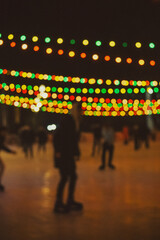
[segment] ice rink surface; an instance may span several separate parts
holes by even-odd
[[[116,170],[112,170],[107,167],[103,172],[98,169],[100,162],[100,152],[95,157],[91,157],[92,142],[90,137],[84,137],[80,143],[81,151],[81,159],[77,164],[78,178],[76,192],[76,200],[83,202],[84,206],[83,212],[74,212],[64,215],[58,215],[53,212],[57,185],[59,178],[58,172],[53,166],[53,149],[50,141],[47,145],[47,153],[37,152],[37,145],[34,146],[34,159],[28,159],[25,158],[21,148],[12,146],[18,151],[16,155],[2,153],[2,158],[5,163],[6,167],[3,183],[6,189],[5,193],[0,193],[0,240],[67,240],[130,240],[160,240],[160,140],[150,143],[150,148],[146,150],[144,144],[138,151],[134,151],[133,142],[128,145],[123,145],[122,141],[116,141],[114,159]]]

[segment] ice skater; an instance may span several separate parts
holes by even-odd
[[[54,157],[55,163],[55,167],[59,169],[60,176],[60,180],[57,189],[56,200],[54,208],[54,213],[65,213],[70,211],[75,210],[79,211],[83,209],[82,203],[75,201],[74,195],[75,191],[76,183],[77,179],[76,166],[76,160],[79,159],[80,153],[78,144],[80,136],[80,121],[81,109],[79,105],[73,104],[71,113],[63,118],[59,128],[58,127],[54,135],[54,150],[55,155]],[[66,204],[64,204],[63,199],[63,195],[64,189],[68,181],[69,184],[68,195]]]
[[[8,148],[5,144],[6,129],[5,128],[1,128],[0,131],[0,154],[1,152],[1,150],[6,151],[6,152],[15,154],[16,152]],[[2,178],[5,170],[5,166],[3,160],[2,162],[1,154],[0,156],[0,192],[4,192],[5,188],[2,184]]]
[[[102,136],[104,141],[103,143],[102,154],[101,161],[102,159],[102,164],[99,168],[100,170],[104,170],[105,168],[106,157],[105,154],[106,156],[106,151],[108,151],[109,155],[108,163],[108,167],[112,168],[110,169],[115,169],[115,167],[112,163],[113,158],[114,148],[115,134],[113,128],[108,124],[104,124],[103,128],[102,129]]]

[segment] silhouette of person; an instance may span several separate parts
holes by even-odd
[[[124,144],[127,145],[129,140],[129,129],[127,125],[124,125],[122,131]]]
[[[96,147],[99,148],[97,149],[99,153],[100,152],[101,142],[101,128],[99,124],[95,124],[94,126],[93,124],[93,141],[92,152],[91,156],[94,156],[95,154]]]
[[[55,131],[53,140],[54,146],[54,153],[55,167],[59,169],[60,176],[60,180],[58,185],[57,192],[56,200],[54,208],[54,212],[59,213],[65,213],[71,210],[82,210],[83,206],[82,203],[76,202],[74,198],[74,195],[77,178],[76,167],[76,160],[79,159],[80,153],[78,144],[80,137],[80,121],[81,109],[79,104],[74,103],[72,107],[71,114],[64,116],[60,124],[59,128]],[[67,182],[69,182],[68,197],[66,205],[63,202],[63,194],[65,186]]]
[[[105,160],[106,151],[108,151],[109,155],[108,161],[108,165],[111,169],[115,169],[115,167],[112,163],[113,158],[114,148],[115,134],[113,128],[108,124],[104,124],[103,128],[102,129],[102,136],[104,141],[103,144],[102,151],[102,155],[101,159],[102,161],[102,165],[98,168],[101,170],[105,169],[105,164],[106,158]]]
[[[9,153],[13,153],[15,154],[16,152],[7,147],[5,144],[6,128],[2,127],[0,130],[0,153],[1,151],[2,150]],[[3,161],[2,160],[0,155],[0,190],[2,193],[5,189],[3,185],[2,184],[2,178],[5,170],[5,166]]]
[[[138,150],[140,147],[140,137],[139,133],[140,135],[139,129],[139,125],[138,124],[134,124],[133,129],[133,134],[134,146],[134,150]]]
[[[149,148],[149,139],[150,131],[146,124],[145,124],[141,125],[141,127],[139,129],[139,134],[141,142],[141,143],[144,142],[145,143],[145,147],[148,148]]]
[[[33,145],[35,141],[35,136],[34,132],[31,128],[30,126],[26,125],[24,126],[20,129],[20,136],[22,147],[26,157],[27,159],[30,155],[31,158],[33,158]]]
[[[46,148],[47,140],[48,140],[47,133],[43,127],[39,127],[37,134],[38,144],[38,151],[44,150],[42,151],[45,152],[46,152]]]

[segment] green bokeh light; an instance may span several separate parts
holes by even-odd
[[[26,36],[24,35],[23,34],[20,38],[21,41],[25,41],[26,40]]]
[[[151,48],[155,48],[155,44],[153,43],[149,43],[149,47]]]
[[[121,45],[124,47],[127,47],[128,46],[127,42],[125,42]]]
[[[96,46],[101,46],[102,42],[101,44],[101,40],[100,42],[99,40],[95,42]]]
[[[74,39],[71,39],[70,42],[70,44],[74,45],[76,42]]]
[[[48,44],[51,40],[51,38],[47,37],[45,39],[46,44],[47,42]]]

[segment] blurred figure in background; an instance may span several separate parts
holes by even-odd
[[[147,128],[147,124],[144,124],[140,126],[139,131],[140,140],[140,144],[144,143],[146,148],[149,148],[149,143],[150,131],[148,127]]]
[[[124,125],[122,131],[124,144],[127,145],[129,141],[129,129],[127,125]]]
[[[104,170],[105,169],[106,155],[107,150],[109,155],[108,161],[108,165],[111,169],[115,169],[115,167],[112,163],[114,150],[115,134],[113,128],[109,125],[111,124],[104,124],[103,128],[102,129],[103,146],[102,149],[102,156],[101,161],[102,159],[102,164],[99,168],[100,170]]]
[[[33,145],[35,141],[35,134],[33,130],[29,125],[27,125],[23,126],[20,130],[20,139],[23,150],[26,157],[26,158],[31,157],[29,158],[33,158]]]
[[[82,210],[83,206],[81,203],[75,201],[74,196],[75,188],[77,179],[76,166],[76,162],[79,158],[80,154],[78,143],[80,138],[80,123],[81,109],[80,105],[75,103],[72,107],[71,114],[64,116],[60,124],[59,128],[55,131],[54,136],[54,153],[55,167],[59,169],[60,179],[57,190],[56,202],[55,203],[54,212],[59,213],[65,213],[71,210]],[[67,182],[69,182],[69,186],[67,202],[65,205],[63,202],[63,193]]]
[[[6,128],[2,127],[1,129],[0,127],[0,154],[2,149],[4,151],[6,152],[15,154],[16,152],[12,150],[6,146],[5,142],[6,132],[7,134]],[[2,178],[4,173],[5,167],[5,166],[1,158],[1,155],[0,157],[0,190],[2,193],[5,189],[3,185],[2,184]]]
[[[47,132],[44,127],[40,126],[37,133],[38,148],[39,153],[40,151],[41,153],[41,149],[45,154],[46,150],[46,146],[48,138],[47,133]]]
[[[100,124],[96,123],[98,124],[94,124],[92,127],[93,135],[93,144],[91,157],[92,155],[92,158],[95,154],[96,149],[97,147],[97,151],[99,154],[101,147],[101,129]]]
[[[138,124],[134,124],[133,127],[132,131],[134,143],[134,150],[138,150],[140,147],[140,136],[139,125]]]

